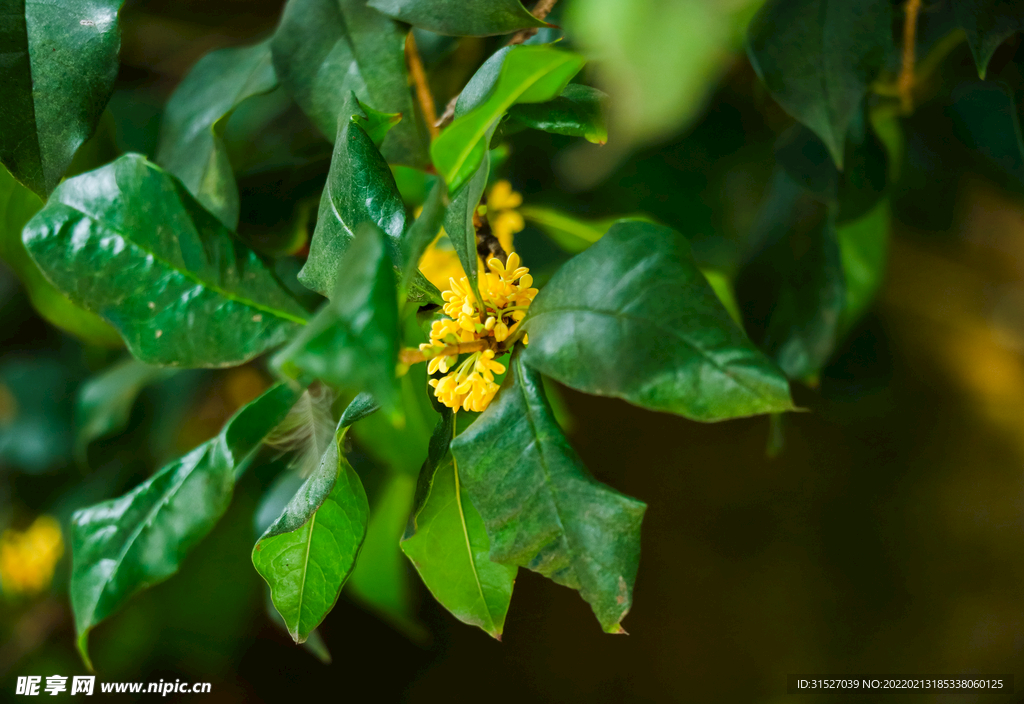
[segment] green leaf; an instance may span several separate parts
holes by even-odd
[[[406,31],[394,21],[366,5],[365,0],[289,0],[271,44],[275,69],[281,82],[322,132],[332,141],[337,141],[338,115],[343,112],[350,92],[354,91],[360,100],[380,111],[402,114],[405,119],[392,130],[384,141],[382,151],[388,162],[420,167],[428,163],[428,133],[413,99],[406,68],[404,48]]]
[[[364,542],[355,568],[346,584],[347,593],[368,607],[413,640],[422,641],[426,635],[424,628],[415,619],[413,596],[408,564],[401,551],[399,543],[411,513],[416,484],[415,477],[404,473],[389,472],[377,494],[371,502],[371,513]]]
[[[695,420],[711,421],[793,409],[787,382],[775,366],[756,349],[732,320],[692,259],[687,242],[679,232],[655,224],[631,221],[617,223],[594,245],[565,264],[537,296],[522,324],[530,339],[522,360],[565,385],[589,393],[618,397],[645,408],[676,413]]]
[[[401,113],[387,113],[378,111],[359,100],[358,104],[363,114],[356,113],[352,115],[352,120],[362,127],[376,147],[380,149],[385,138],[392,128],[401,122],[402,117]]]
[[[790,177],[823,202],[837,205],[836,222],[846,222],[858,219],[873,209],[884,196],[887,182],[887,163],[886,148],[870,127],[864,110],[859,110],[851,120],[844,151],[844,171],[837,169],[826,147],[812,131],[803,125],[794,125],[779,138],[775,150],[777,162],[785,169]]]
[[[807,126],[823,140],[838,167],[843,169],[843,152],[847,130],[871,84],[882,68],[892,43],[892,3],[888,0],[768,0],[752,21],[748,29],[748,54],[757,73],[774,98],[788,113]]]
[[[446,410],[434,431],[427,460],[419,477],[417,507],[400,547],[413,563],[424,583],[439,602],[460,621],[478,627],[500,641],[518,567],[492,562],[490,558],[491,545],[483,520],[460,483],[459,472],[449,448],[454,428],[454,415]]]
[[[356,227],[365,222],[372,222],[387,234],[394,263],[400,264],[400,241],[405,225],[406,211],[391,171],[370,137],[358,123],[367,117],[351,92],[339,119],[339,129],[327,181],[321,199],[320,208],[307,262],[299,274],[300,283],[330,298],[338,286],[339,272],[354,238]]]
[[[0,54],[3,58],[3,79],[0,83],[0,162],[9,169],[17,180],[45,199],[60,181],[78,148],[93,132],[112,92],[119,67],[118,53],[120,46],[118,15],[123,0],[70,0],[60,3],[6,0],[0,25]]]
[[[442,180],[437,180],[423,205],[423,209],[420,215],[406,230],[402,237],[402,257],[404,262],[402,276],[403,283],[412,280],[417,270],[423,254],[437,236],[443,226],[449,204],[447,188]]]
[[[564,251],[575,254],[583,251],[599,240],[611,226],[623,218],[610,218],[599,220],[585,220],[557,210],[540,206],[524,206],[517,209],[525,220],[538,226]],[[649,221],[649,219],[639,216],[632,216],[625,219]]]
[[[151,478],[123,496],[77,511],[72,518],[71,535],[73,562],[70,590],[80,653],[91,671],[86,644],[90,629],[122,607],[131,596],[172,576],[193,547],[208,534],[229,505],[236,479],[251,462],[265,437],[286,416],[300,391],[280,383],[237,412],[217,436],[159,470]]]
[[[819,203],[779,168],[775,175],[752,238],[757,247],[741,275],[756,294],[760,308],[753,319],[767,318],[767,325],[761,345],[791,379],[812,380],[825,364],[835,347],[840,316],[845,305],[846,295],[839,245],[837,239],[834,209]]]
[[[570,84],[562,91],[561,95],[553,100],[542,103],[513,105],[508,112],[509,120],[517,122],[527,127],[557,134],[584,138],[593,143],[605,144],[608,138],[602,105],[607,98],[606,94],[594,88],[578,84]]]
[[[1024,3],[1019,0],[957,0],[952,4],[959,24],[964,30],[981,79],[985,78],[987,67],[995,51],[1007,38],[1024,29]]]
[[[357,395],[348,405],[343,413],[339,424],[341,428],[346,428],[367,417],[379,410],[379,406],[374,398],[369,394],[364,392]]]
[[[88,445],[94,440],[124,429],[128,423],[131,410],[139,394],[144,387],[173,375],[173,370],[147,365],[131,358],[127,358],[83,383],[78,392],[75,423],[76,429],[76,455],[83,462]]]
[[[887,257],[890,226],[890,208],[887,200],[883,200],[871,211],[858,220],[839,226],[837,232],[845,289],[845,301],[839,324],[839,334],[845,333],[867,312],[883,282]]]
[[[490,155],[486,152],[476,172],[463,188],[454,195],[444,217],[444,229],[457,254],[470,283],[471,289],[480,301],[478,286],[479,271],[476,228],[474,224],[474,214],[486,189],[490,170]]]
[[[509,108],[516,103],[535,103],[549,101],[557,97],[586,62],[581,56],[546,46],[518,46],[511,49],[504,58],[496,81],[484,100],[454,120],[431,144],[431,155],[436,169],[449,185],[450,192],[456,193],[476,172],[487,151],[490,132]]]
[[[161,124],[156,162],[181,179],[192,194],[230,230],[237,229],[239,217],[239,193],[223,138],[224,130],[228,120],[240,103],[253,96],[270,92],[278,85],[271,60],[270,44],[269,40],[251,46],[223,49],[207,54],[187,74],[168,101]]]
[[[550,26],[545,22],[536,18],[517,0],[471,0],[467,2],[459,0],[370,0],[369,5],[395,19],[442,35],[461,36],[487,36],[507,34],[526,28]]]
[[[21,238],[22,230],[31,217],[42,208],[43,202],[30,190],[16,181],[7,169],[0,165],[0,256],[23,284],[33,306],[45,320],[86,342],[106,347],[119,347],[122,341],[114,329],[100,317],[75,305],[62,293],[49,282],[29,255]]]
[[[451,444],[463,485],[482,516],[491,544],[490,558],[496,562],[527,567],[579,592],[589,604],[606,632],[623,633],[620,622],[629,610],[640,551],[640,527],[646,505],[594,480],[555,422],[549,405],[543,394],[540,375],[525,365],[522,354],[514,354],[502,390],[483,414]]]
[[[395,373],[399,345],[397,298],[394,273],[383,233],[370,222],[359,226],[349,249],[338,270],[334,295],[289,345],[276,356],[273,363],[289,376],[305,375],[345,389],[369,392],[393,418],[399,411]]]
[[[329,443],[318,467],[256,544],[251,555],[254,567],[270,586],[274,605],[284,620],[288,631],[296,643],[303,643],[332,609],[354,564],[365,535],[369,507],[361,482],[338,448],[345,431],[339,426],[334,442]]]
[[[22,235],[26,248],[49,279],[75,303],[100,314],[114,325],[135,357],[146,363],[186,367],[238,365],[285,341],[307,316],[254,252],[233,239],[224,227],[198,204],[179,181],[138,155],[127,155],[108,165],[62,183],[45,206],[27,225]]]
[[[405,414],[405,425],[398,429],[383,415],[372,416],[353,428],[353,435],[361,448],[375,461],[389,468],[393,473],[416,476],[426,458],[426,450],[437,415],[430,403],[425,364],[413,365],[399,381],[402,408]]]

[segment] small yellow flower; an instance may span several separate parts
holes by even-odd
[[[0,582],[4,592],[10,596],[38,594],[49,587],[52,580],[55,566],[63,554],[64,546],[60,526],[54,518],[45,515],[40,517],[24,532],[8,529],[0,537]]]
[[[462,344],[483,341],[484,349],[475,351],[458,365],[458,354],[433,356],[428,363],[428,374],[444,373],[445,377],[429,380],[436,397],[448,407],[480,412],[485,409],[499,389],[494,375],[505,373],[505,367],[495,360],[496,353],[508,349],[508,340],[513,337],[538,291],[532,287],[533,280],[527,268],[522,266],[519,255],[513,252],[504,265],[495,257],[487,262],[488,270],[480,277],[479,284],[483,305],[478,302],[466,276],[449,279],[449,289],[442,292],[444,318],[433,322],[430,332],[430,342],[419,346],[426,354]]]
[[[511,189],[511,184],[506,180],[499,180],[490,189],[487,196],[487,216],[493,233],[506,253],[512,253],[514,249],[514,234],[523,230],[525,226],[524,218],[516,209],[522,205],[522,195]]]

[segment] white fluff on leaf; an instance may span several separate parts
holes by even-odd
[[[296,469],[304,476],[308,476],[318,465],[330,442],[334,440],[336,423],[331,412],[334,396],[328,387],[318,384],[313,388],[307,389],[302,395],[279,426],[269,435],[266,441],[268,445],[285,453],[294,453],[292,467]]]

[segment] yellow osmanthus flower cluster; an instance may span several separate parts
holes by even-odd
[[[449,408],[480,412],[485,409],[499,389],[494,375],[505,373],[505,367],[494,359],[506,349],[508,341],[515,339],[516,331],[538,291],[532,287],[533,279],[527,268],[522,266],[518,254],[511,253],[506,265],[496,258],[488,260],[488,269],[478,281],[483,307],[479,305],[466,276],[450,279],[450,289],[442,293],[446,317],[434,322],[430,332],[430,342],[420,345],[420,351],[429,356],[447,348],[481,343],[481,349],[475,350],[459,364],[459,353],[431,356],[428,366],[428,374],[445,373],[444,377],[429,380],[437,398]]]
[[[525,221],[517,209],[522,203],[522,195],[512,189],[511,184],[506,180],[499,180],[489,189],[485,206],[480,206],[480,215],[487,217],[493,233],[506,253],[514,252],[514,235],[524,229]],[[452,277],[458,278],[462,273],[462,267],[455,251],[443,230],[425,251],[418,267],[425,277],[440,289],[444,289]]]
[[[49,587],[52,580],[55,566],[63,554],[64,545],[60,526],[54,518],[45,515],[38,517],[26,531],[6,530],[0,536],[0,582],[4,592],[10,596],[38,594]]]

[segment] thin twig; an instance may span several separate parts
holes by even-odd
[[[540,0],[531,12],[537,19],[544,20],[556,4],[557,0]],[[532,37],[538,32],[538,28],[534,27],[521,30],[515,34],[507,45],[515,45],[523,43]]]
[[[455,108],[460,94],[455,95],[448,103],[444,111],[434,124],[438,128],[442,128],[448,124],[454,117]],[[537,19],[544,20],[552,10],[558,0],[540,0],[531,12]],[[523,43],[537,33],[538,28],[529,28],[518,31],[507,44],[511,46]]]
[[[917,20],[921,5],[921,0],[907,0],[905,6],[905,19],[903,37],[902,59],[901,68],[898,80],[898,87],[903,113],[910,113],[913,108],[913,91],[915,79],[915,49]]]
[[[491,349],[492,345],[488,339],[481,339],[449,346],[438,349],[431,349],[426,351],[410,348],[401,349],[399,356],[399,362],[409,365],[427,361],[434,358],[444,356],[454,356]]]
[[[473,215],[473,223],[476,231],[477,247],[477,253],[485,263],[492,257],[498,258],[504,266],[507,262],[508,256],[498,238],[494,235],[487,217],[480,214],[478,209]],[[481,198],[480,204],[486,207],[487,199],[485,193]]]
[[[436,109],[434,101],[416,44],[413,32],[410,30],[407,36],[405,49],[409,72],[414,84],[418,101],[423,113],[426,124],[432,140],[438,136],[439,130],[437,123]]]

